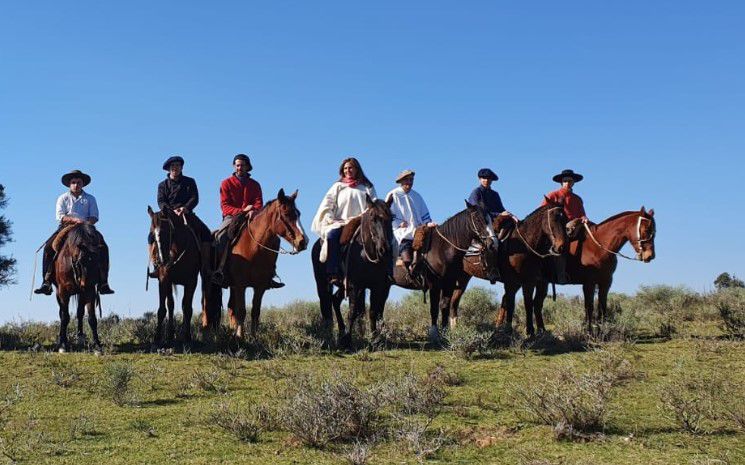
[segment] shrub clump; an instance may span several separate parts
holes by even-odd
[[[258,442],[261,434],[268,429],[272,422],[269,416],[268,410],[259,406],[252,406],[246,407],[233,404],[228,401],[224,401],[214,405],[214,410],[210,416],[211,422],[226,431],[231,433],[238,439],[243,442],[254,443]]]
[[[717,310],[722,321],[723,329],[728,336],[740,340],[745,339],[745,289],[741,288],[731,288],[720,290],[714,297]]]
[[[120,406],[135,404],[137,401],[137,396],[134,387],[134,381],[139,377],[134,367],[131,363],[122,361],[113,362],[106,366],[105,371],[105,375],[102,381],[102,385],[103,391],[106,396],[111,398],[114,403]]]

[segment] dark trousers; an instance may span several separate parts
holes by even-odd
[[[326,236],[327,246],[326,273],[331,274],[339,274],[339,267],[341,250],[340,239],[342,231],[342,228],[336,228],[329,231]]]
[[[403,239],[398,246],[398,254],[401,259],[405,262],[411,262],[413,257],[413,241],[409,239]]]

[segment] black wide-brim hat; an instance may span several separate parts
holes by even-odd
[[[87,186],[91,181],[91,177],[79,170],[73,170],[68,173],[63,175],[61,179],[62,184],[68,187],[70,186],[70,181],[74,178],[80,178],[83,182],[83,187]]]
[[[558,183],[562,183],[565,178],[572,178],[575,183],[580,181],[583,179],[583,175],[576,173],[570,169],[565,169],[559,174],[553,176],[552,180]]]
[[[178,156],[172,156],[165,161],[163,165],[163,170],[168,171],[170,170],[170,165],[173,163],[177,163],[175,162],[181,163],[182,167],[184,164],[184,160],[182,157]]]
[[[483,168],[478,171],[477,177],[478,175],[478,178],[489,179],[493,181],[495,181],[499,179],[497,175],[491,169],[487,168]]]

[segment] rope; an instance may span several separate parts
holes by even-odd
[[[633,261],[644,261],[637,258],[630,257],[623,254],[619,252],[615,252],[607,248],[600,243],[594,236],[592,232],[587,223],[584,223],[585,228],[589,236],[595,244],[603,250],[607,252],[626,259]]]
[[[442,239],[457,250],[463,252],[468,252],[468,249],[464,249],[459,247],[453,243],[439,231],[439,227],[435,225],[434,229]]]
[[[560,254],[553,253],[550,249],[548,254],[541,254],[534,249],[527,241],[523,236],[519,228],[519,224],[515,226],[515,230],[522,241],[525,245],[532,253],[541,258],[547,258],[553,256],[559,256]]]
[[[278,249],[273,249],[267,246],[256,240],[252,233],[250,227],[250,223],[246,229],[251,239],[258,245],[262,248],[268,251],[278,254],[283,254],[294,255],[300,252],[296,250],[288,251],[281,247],[281,243]]]

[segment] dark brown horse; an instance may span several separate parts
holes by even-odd
[[[430,231],[430,244],[422,257],[426,286],[430,296],[431,325],[428,332],[431,343],[440,343],[440,337],[437,317],[441,315],[441,328],[446,329],[450,323],[450,315],[451,301],[459,279],[463,274],[464,257],[472,243],[478,244],[482,250],[493,250],[497,239],[487,213],[481,206],[471,205],[466,202],[466,208]],[[408,280],[403,280],[400,269],[394,274],[397,284],[403,287],[412,288]]]
[[[566,268],[571,280],[570,284],[581,284],[583,288],[586,319],[588,332],[592,332],[595,290],[598,289],[598,319],[603,322],[607,313],[607,298],[617,264],[617,255],[631,259],[618,252],[629,241],[636,252],[636,260],[647,263],[655,258],[655,246],[654,242],[656,227],[653,208],[647,211],[642,206],[639,211],[626,211],[613,216],[596,225],[578,225],[577,238],[569,244]],[[536,288],[535,303],[535,314],[540,330],[543,326],[542,315],[543,303],[547,294],[550,273],[545,273],[545,278],[541,280]]]
[[[181,329],[181,335],[183,343],[188,346],[191,342],[191,323],[193,311],[192,304],[202,263],[204,259],[201,255],[199,242],[195,234],[185,222],[184,216],[176,215],[172,210],[166,210],[155,212],[148,205],[147,212],[151,219],[150,231],[155,239],[155,255],[154,260],[158,263],[159,301],[156,332],[153,344],[158,347],[163,341],[163,323],[167,312],[168,317],[165,341],[168,345],[174,341],[175,331],[174,309],[175,305],[173,293],[176,285],[183,285],[183,296],[181,305],[183,318]]]
[[[565,229],[567,221],[561,206],[550,203],[535,210],[511,230],[499,246],[497,262],[499,269],[500,279],[505,285],[497,325],[506,325],[507,330],[511,332],[517,291],[522,287],[526,314],[526,331],[528,335],[533,335],[535,331],[532,323],[533,303],[533,291],[541,275],[543,257],[560,254],[568,241]],[[458,278],[450,305],[456,319],[460,300],[472,276],[487,279],[489,263],[485,262],[484,254],[480,256],[465,256],[463,262],[463,272]],[[503,218],[497,217],[493,228],[497,230],[503,229],[499,223]],[[542,329],[542,319],[538,326]]]
[[[235,336],[240,339],[244,337],[244,323],[246,315],[245,290],[249,287],[254,288],[251,312],[251,334],[255,335],[258,329],[262,299],[265,292],[269,288],[276,271],[276,261],[280,253],[296,254],[306,249],[308,241],[300,221],[300,214],[295,203],[297,191],[288,197],[281,188],[276,199],[268,202],[258,214],[243,227],[232,249],[227,271],[230,284],[230,296],[228,302],[228,311],[231,327],[235,332]],[[202,327],[207,328],[219,326],[222,302],[222,288],[210,284],[202,316]],[[279,246],[282,237],[293,246],[293,252],[287,252]]]
[[[341,242],[348,244],[344,256],[342,269],[345,277],[345,288],[349,301],[348,327],[344,323],[340,308],[345,292],[332,293],[332,287],[328,282],[325,264],[320,262],[321,243],[320,239],[314,244],[311,254],[322,317],[325,324],[329,326],[333,324],[332,308],[336,316],[339,332],[340,344],[347,348],[351,346],[351,332],[358,318],[364,313],[366,290],[370,290],[369,324],[373,338],[377,333],[377,323],[383,319],[383,312],[390,290],[391,283],[388,277],[392,263],[392,216],[389,204],[380,200],[374,201],[367,195],[367,208],[361,215],[349,221],[342,233]]]
[[[89,324],[93,339],[94,351],[99,354],[101,350],[101,343],[99,339],[95,309],[96,304],[100,304],[100,298],[97,287],[100,283],[100,256],[103,245],[102,238],[94,226],[89,224],[80,224],[71,228],[67,233],[59,250],[54,264],[55,272],[56,297],[59,305],[60,321],[60,328],[58,348],[59,352],[66,352],[69,348],[67,331],[70,319],[69,306],[72,295],[77,296],[77,304],[78,344],[84,346],[86,338],[83,329],[83,319],[87,310]]]

